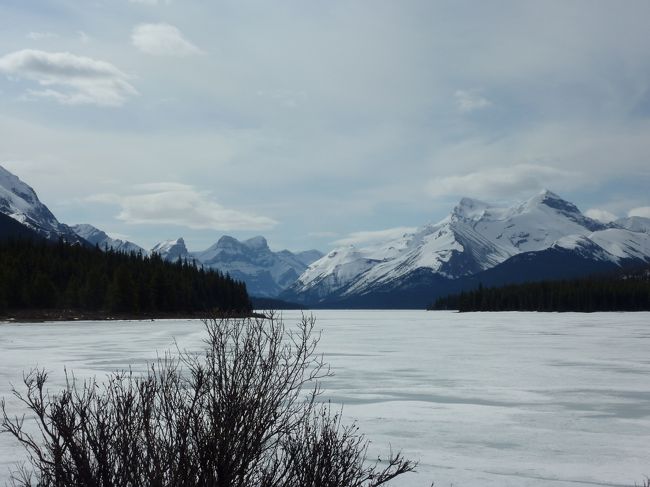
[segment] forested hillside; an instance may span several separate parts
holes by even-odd
[[[166,262],[156,255],[148,256],[133,253],[129,254],[109,250],[105,252],[98,249],[60,243],[56,244],[34,241],[14,240],[0,244],[0,312],[5,313],[17,310],[32,310],[55,309],[97,311],[120,314],[151,316],[155,314],[200,312],[217,309],[226,312],[248,312],[252,307],[244,284],[216,271],[197,268],[192,262]]]
[[[438,299],[429,309],[436,310],[450,309],[462,311],[571,311],[584,312],[607,311],[650,311],[650,270],[644,269],[634,272],[629,272],[624,274],[569,280],[538,282],[487,288],[480,286],[475,290]]]

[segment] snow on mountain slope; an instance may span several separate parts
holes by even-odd
[[[588,237],[583,235],[571,235],[559,238],[550,248],[571,250],[576,255],[595,261],[617,263],[620,259],[606,250]]]
[[[193,259],[188,251],[183,238],[179,238],[177,239],[160,242],[153,247],[150,252],[152,254],[157,254],[165,260],[176,262],[178,259],[184,260],[186,259],[190,261]]]
[[[59,222],[47,207],[41,202],[33,189],[13,174],[0,165],[0,212],[25,225],[44,237],[50,239],[62,238],[69,242],[82,242],[79,236],[68,226]]]
[[[311,299],[322,299],[330,295],[350,296],[368,293],[377,288],[385,289],[398,286],[411,274],[425,270],[448,279],[466,277],[491,268],[520,253],[541,251],[555,245],[574,250],[584,256],[588,254],[594,259],[615,262],[621,259],[643,259],[650,255],[645,234],[608,226],[583,215],[577,207],[549,191],[545,190],[525,201],[511,207],[501,207],[470,198],[463,198],[447,218],[436,224],[427,225],[412,233],[369,247],[358,248],[348,247],[335,250],[309,266],[290,289],[294,296],[307,296]]]
[[[354,294],[368,291],[375,287],[384,286],[393,282],[397,282],[417,269],[426,269],[448,278],[454,278],[474,274],[504,261],[514,253],[495,244],[469,226],[462,223],[452,221],[453,217],[436,225],[425,227],[413,234],[399,254],[393,258],[386,258],[362,274],[346,289],[345,294]]]
[[[563,236],[575,234],[581,235],[606,228],[603,224],[583,215],[575,205],[564,200],[552,192],[545,190],[524,202],[509,208],[499,208],[484,204],[482,211],[468,214],[464,209],[465,198],[454,210],[451,219],[470,227],[496,245],[504,249],[511,254],[529,251],[535,251],[547,248]]]
[[[368,251],[358,250],[352,245],[334,250],[310,265],[291,287],[292,290],[297,290],[301,293],[309,294],[311,299],[321,299],[341,289],[360,275],[381,261],[370,258]]]
[[[643,260],[650,262],[650,233],[634,232],[626,229],[610,228],[589,235],[589,239],[604,249],[612,255],[620,259],[626,259],[633,258]]]
[[[141,247],[129,241],[125,241],[120,239],[114,239],[110,237],[103,231],[89,224],[79,224],[71,227],[75,233],[93,245],[97,245],[102,250],[109,248],[117,251],[129,253],[133,252],[136,253],[141,252],[144,256],[148,252]]]
[[[408,250],[413,240],[419,238],[416,233],[405,233],[399,237],[361,248],[351,245],[335,249],[310,265],[294,284],[290,288],[292,292],[308,293],[313,299],[320,299],[340,290],[352,282],[359,276],[376,266],[394,259]]]
[[[640,232],[650,234],[650,218],[634,216],[630,217],[621,218],[615,221],[614,224],[619,227],[635,232]]]

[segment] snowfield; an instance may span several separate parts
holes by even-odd
[[[408,474],[391,485],[427,487],[435,480],[436,487],[487,486],[632,486],[650,475],[650,313],[547,314],[543,313],[465,313],[410,311],[358,311],[316,311],[317,328],[322,329],[321,349],[336,375],[324,383],[325,398],[344,405],[344,419],[358,421],[362,431],[372,440],[371,453],[387,453],[389,446],[420,462],[417,474]],[[64,365],[78,377],[103,376],[107,371],[132,366],[137,370],[177,342],[182,349],[199,350],[204,333],[199,321],[162,320],[155,322],[86,322],[38,324],[0,324],[0,396],[9,397],[10,382],[19,383],[23,372],[37,365],[52,371],[51,392],[62,386]],[[3,434],[0,438],[0,484],[7,480],[9,467],[23,454],[12,438]],[[284,312],[288,326],[295,322],[299,312]],[[11,398],[8,402],[14,412],[16,404]]]

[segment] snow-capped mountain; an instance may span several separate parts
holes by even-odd
[[[650,233],[650,218],[634,216],[630,217],[621,218],[615,221],[614,224],[619,227],[635,232]]]
[[[223,236],[213,245],[204,251],[191,253],[192,257],[204,266],[219,270],[245,282],[249,293],[256,296],[269,297],[275,297],[282,291],[295,282],[299,275],[306,269],[307,265],[321,257],[321,253],[315,250],[307,251],[295,254],[287,250],[276,252],[271,251],[265,238],[258,236],[244,241],[240,241],[230,236]]]
[[[33,189],[13,174],[0,165],[0,212],[10,217],[33,230],[44,238],[54,240],[61,238],[68,242],[75,243],[86,243],[70,227],[59,222],[49,209],[41,202]]]
[[[254,237],[248,240],[240,241],[230,236],[222,236],[218,241],[207,249],[202,251],[192,252],[188,251],[183,238],[159,243],[150,251],[167,260],[187,259],[205,267],[218,270],[246,283],[248,291],[251,295],[262,297],[275,297],[295,282],[299,275],[305,271],[308,265],[324,255],[315,249],[294,254],[287,250],[275,252],[270,249],[265,238],[261,236]]]
[[[182,237],[174,240],[169,240],[158,243],[150,251],[151,254],[157,254],[165,260],[172,261],[185,260],[192,261],[192,258],[186,246],[184,239]]]
[[[75,233],[93,245],[96,245],[103,250],[108,248],[117,251],[129,253],[133,252],[138,253],[147,254],[146,250],[132,242],[119,239],[115,239],[110,237],[103,231],[89,224],[79,224],[71,227]]]
[[[471,277],[493,268],[520,254],[532,254],[551,248],[563,249],[583,258],[588,254],[590,260],[619,264],[630,261],[650,261],[650,235],[636,230],[642,226],[639,222],[606,225],[583,215],[577,207],[549,191],[544,191],[523,202],[506,208],[464,197],[448,216],[437,224],[426,225],[415,231],[373,246],[361,248],[347,247],[334,250],[310,266],[283,296],[288,299],[309,303],[340,300],[403,288],[418,283],[424,285],[432,279],[450,281]]]

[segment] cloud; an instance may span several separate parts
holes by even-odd
[[[163,23],[157,24],[143,24],[136,26],[133,30],[131,38],[133,45],[141,51],[147,54],[162,56],[178,56],[180,57],[193,55],[201,53],[201,50],[185,38],[177,27]]]
[[[108,62],[75,55],[68,52],[54,53],[37,50],[26,49],[8,54],[0,58],[0,73],[37,82],[43,89],[31,90],[26,91],[31,96],[52,98],[63,104],[77,105],[90,104],[105,106],[122,106],[130,96],[137,95],[137,91],[130,83],[127,75]]]
[[[482,96],[478,90],[457,90],[454,95],[457,103],[458,110],[465,113],[476,111],[486,108],[492,105],[492,104],[489,100]]]
[[[54,33],[50,32],[37,32],[33,31],[28,33],[26,37],[29,39],[36,41],[40,41],[41,40],[54,38],[58,37],[58,35]]]
[[[462,195],[466,196],[507,199],[516,195],[526,194],[546,188],[553,189],[562,189],[567,187],[567,181],[577,185],[580,180],[580,175],[572,171],[562,170],[554,167],[530,164],[520,164],[507,167],[495,167],[462,175],[458,175],[436,178],[429,182],[428,186],[429,192],[433,197],[455,196]]]
[[[632,209],[628,212],[628,216],[632,217],[633,216],[643,217],[646,218],[650,218],[650,206],[645,206],[647,207],[639,207]]]
[[[604,223],[608,223],[616,220],[618,217],[609,211],[600,209],[593,208],[585,211],[584,214],[589,217]]]
[[[341,246],[352,245],[370,244],[384,241],[400,237],[407,233],[411,233],[415,231],[417,227],[397,227],[393,228],[375,231],[364,231],[354,232],[343,238],[334,241],[333,244]]]
[[[186,227],[193,229],[208,229],[224,231],[239,230],[263,230],[273,228],[278,222],[267,217],[223,207],[212,199],[210,193],[196,190],[193,186],[177,183],[159,182],[139,185],[132,187],[138,193],[129,195],[99,194],[86,198],[90,201],[120,205],[121,210],[117,217],[121,221],[130,224],[143,224],[174,225]]]

